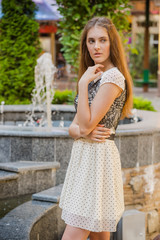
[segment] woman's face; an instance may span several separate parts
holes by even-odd
[[[86,42],[89,53],[95,64],[99,64],[100,63],[106,65],[107,61],[108,62],[110,55],[110,42],[109,37],[107,31],[104,27],[96,26],[94,26],[88,31],[87,38]]]

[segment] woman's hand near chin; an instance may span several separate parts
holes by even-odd
[[[98,124],[87,136],[83,136],[84,138],[92,140],[98,142],[104,142],[106,139],[110,137],[111,132],[109,128],[104,127],[104,125],[102,124]]]
[[[88,68],[82,76],[79,81],[79,84],[87,83],[88,84],[92,81],[98,77],[103,73],[101,69],[99,69],[105,67],[101,64],[96,64],[96,65],[89,67]]]

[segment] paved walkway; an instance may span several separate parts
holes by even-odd
[[[149,87],[148,92],[143,92],[143,88],[139,87],[134,87],[133,90],[133,94],[136,96],[142,96],[142,97],[147,99],[151,101],[152,103],[152,104],[156,110],[160,112],[160,97],[157,96],[157,88],[150,88]]]

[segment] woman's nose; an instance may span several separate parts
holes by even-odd
[[[96,40],[95,44],[94,49],[95,47],[95,50],[101,49],[100,48],[99,44]]]

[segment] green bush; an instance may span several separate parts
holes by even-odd
[[[1,19],[0,26],[0,95],[6,103],[15,104],[19,103],[28,102],[28,99],[31,99],[31,93],[34,86],[34,67],[35,67],[37,58],[40,52],[39,31],[39,25],[34,19],[36,8],[35,3],[31,0],[2,0],[2,11],[3,15]]]
[[[74,100],[76,94],[75,91],[69,90],[67,89],[63,91],[57,90],[55,92],[54,97],[52,103],[53,104],[62,104],[64,103],[69,104],[73,104]]]
[[[73,104],[74,102],[74,100],[76,93],[77,92],[70,90],[67,89],[63,91],[57,90],[55,92],[54,97],[52,101],[52,104]],[[31,100],[27,99],[20,99],[22,100],[17,99],[16,102],[14,99],[14,104],[16,105],[27,104],[31,104]],[[2,101],[5,101],[5,104],[8,105],[13,105],[13,102],[11,98],[6,99],[2,96],[0,96],[0,105]]]
[[[27,99],[23,99],[19,100],[21,99],[14,100],[16,99],[12,99],[12,97],[6,99],[2,96],[0,96],[0,104],[1,106],[1,102],[4,101],[5,103],[5,105],[22,105],[31,104],[31,100]]]
[[[52,103],[53,104],[74,104],[74,99],[76,95],[76,92],[71,90],[65,89],[67,90],[62,91],[58,90],[55,91],[54,97]],[[153,106],[151,101],[148,100],[141,97],[135,97],[134,95],[133,100],[133,108],[139,109],[142,110],[156,111]],[[31,101],[29,99],[25,99],[20,101],[16,100],[14,104],[18,104],[16,105],[23,104],[31,104]],[[2,101],[5,101],[5,104],[11,105],[12,103],[12,101],[6,100],[1,96],[0,97],[0,105]]]
[[[82,0],[78,1],[68,0],[56,0],[59,7],[58,9],[63,17],[60,19],[59,24],[58,32],[61,33],[60,41],[63,46],[62,50],[66,61],[73,66],[74,71],[77,73],[79,64],[79,43],[81,32],[84,26],[92,17],[99,16],[107,16],[112,19],[123,38],[124,33],[129,29],[129,22],[127,17],[130,15],[131,4],[130,6],[129,0],[109,0],[111,1],[105,0]]]
[[[145,99],[142,97],[135,97],[134,95],[133,100],[133,108],[139,109],[142,110],[155,111],[156,113],[156,111],[153,106],[151,101],[147,100],[149,99]]]
[[[137,34],[136,41],[132,46],[133,47],[135,51],[132,51],[130,54],[130,63],[129,61],[130,72],[132,76],[133,80],[136,79],[143,79],[143,73],[144,49],[144,34]],[[149,59],[149,69],[150,73],[149,78],[152,79],[157,79],[158,61],[158,50],[152,46],[150,46],[149,52],[150,50]]]
[[[72,104],[74,103],[74,99],[76,95],[76,92],[71,90],[65,89],[67,90],[61,91],[59,90],[55,91],[54,98],[52,102],[52,104]],[[151,101],[147,100],[149,99],[145,99],[142,97],[135,97],[134,95],[133,100],[133,108],[134,108],[142,110],[156,111],[153,106]]]

